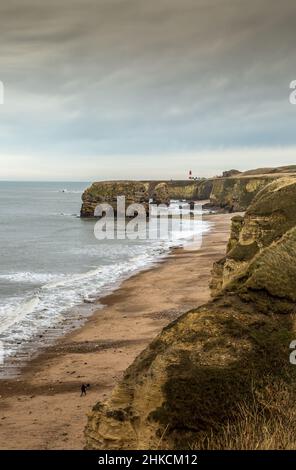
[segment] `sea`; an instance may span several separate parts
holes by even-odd
[[[66,332],[82,325],[99,305],[98,300],[118,287],[123,280],[142,270],[153,266],[166,256],[172,247],[188,243],[190,235],[186,229],[167,240],[151,239],[98,240],[94,234],[95,221],[90,219],[81,219],[79,215],[83,191],[89,186],[89,182],[0,182],[0,379],[19,374],[19,366],[39,352]],[[210,224],[200,219],[193,229],[201,234],[210,229]],[[172,205],[177,211],[181,202],[173,201]]]

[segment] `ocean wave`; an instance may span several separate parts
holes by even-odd
[[[116,265],[108,265],[95,268],[84,273],[69,275],[63,275],[58,278],[56,274],[24,273],[16,273],[1,277],[14,282],[43,281],[45,282],[32,293],[22,298],[18,297],[4,300],[0,308],[0,331],[1,339],[6,345],[11,355],[19,348],[18,342],[20,338],[25,341],[42,331],[55,325],[69,320],[71,308],[80,305],[85,301],[93,300],[108,293],[116,287],[122,280],[143,267],[149,262],[153,262],[154,256],[150,254],[137,256]]]
[[[91,312],[85,310],[81,307],[85,301],[90,302],[108,294],[120,285],[123,280],[144,269],[151,266],[161,258],[165,256],[171,247],[183,244],[191,238],[193,232],[185,231],[180,235],[174,234],[173,240],[146,240],[140,245],[134,246],[130,244],[120,244],[110,247],[110,251],[98,252],[98,256],[104,256],[110,263],[94,266],[86,272],[69,274],[61,273],[24,272],[4,273],[0,274],[0,280],[16,283],[27,284],[31,283],[37,286],[24,296],[4,299],[0,308],[0,337],[6,351],[6,356],[14,356],[29,344],[45,332],[56,331],[59,335],[76,324],[81,324]],[[200,225],[196,224],[194,230],[199,233],[209,229],[209,224],[204,223]],[[124,250],[127,259],[123,260],[118,256]],[[74,306],[79,308],[73,310]]]
[[[26,300],[22,301],[17,305],[12,304],[0,307],[0,315],[1,319],[0,330],[0,334],[10,328],[15,324],[20,322],[27,315],[35,310],[38,305],[39,301],[38,295]]]
[[[57,280],[60,278],[64,277],[64,274],[59,274],[43,273],[26,271],[24,272],[17,272],[4,274],[0,274],[0,280],[8,281],[14,283],[22,283],[43,284],[51,281],[55,279]]]
[[[87,272],[79,274],[72,275],[66,276],[62,279],[51,282],[41,287],[42,290],[48,290],[66,286],[72,284],[72,285],[82,281],[83,280],[95,277],[100,273],[102,272],[102,268],[97,268]]]

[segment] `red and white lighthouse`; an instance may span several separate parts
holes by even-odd
[[[189,173],[189,179],[192,179],[192,170],[190,170]]]

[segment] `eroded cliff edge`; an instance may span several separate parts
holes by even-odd
[[[170,200],[184,200],[188,201],[209,199],[213,186],[213,179],[206,179],[197,181],[191,180],[181,181],[108,181],[96,182],[86,189],[82,196],[81,218],[95,217],[95,210],[98,204],[105,203],[109,204],[116,210],[117,196],[125,196],[126,200],[126,207],[131,204],[137,203],[142,204],[148,209],[149,201],[152,201],[157,204],[169,204]]]
[[[98,403],[90,414],[85,434],[87,449],[224,448],[236,448],[235,440],[241,439],[242,448],[267,448],[266,441],[271,448],[295,448],[296,444],[288,430],[295,425],[295,392],[296,368],[289,363],[289,343],[295,338],[296,264],[296,184],[295,178],[283,178],[269,184],[258,194],[243,218],[234,217],[232,231],[225,258],[215,265],[213,271],[213,300],[207,304],[185,314],[165,328],[127,370],[121,383],[116,387],[107,403]]]
[[[274,168],[262,168],[250,170],[243,172],[238,172],[234,170],[223,172],[223,176],[221,177],[214,178],[210,197],[210,206],[233,212],[240,211],[245,211],[259,192],[269,183],[285,176],[290,177],[296,177],[296,166],[293,165]]]
[[[170,200],[201,201],[209,200],[207,208],[232,212],[239,211],[245,211],[259,192],[268,184],[286,175],[290,177],[296,177],[296,166],[285,166],[287,167],[257,169],[244,172],[233,170],[223,172],[223,176],[206,179],[193,180],[145,181],[109,181],[95,182],[83,193],[82,200],[81,217],[85,218],[94,216],[94,212],[97,205],[101,203],[109,203],[115,210],[116,204],[117,196],[125,195],[127,205],[135,203],[139,203],[143,204],[148,208],[149,200],[159,203],[168,204]]]

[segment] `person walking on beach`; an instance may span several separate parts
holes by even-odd
[[[79,396],[83,397],[81,396],[86,396],[86,392],[87,388],[85,384],[82,384],[81,389],[81,395]]]

